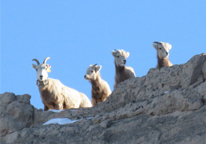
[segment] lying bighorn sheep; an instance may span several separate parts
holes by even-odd
[[[85,107],[91,107],[91,103],[87,96],[82,93],[79,92],[62,84],[59,80],[48,78],[48,72],[50,72],[50,68],[51,66],[47,64],[46,63],[47,60],[51,58],[47,57],[41,65],[37,59],[34,59],[32,60],[37,62],[37,65],[33,64],[32,63],[32,67],[36,70],[37,74],[37,83],[41,97],[42,101],[44,105],[44,110],[46,111],[50,109],[54,109],[58,110],[74,108]]]
[[[92,101],[91,101],[93,106],[95,106],[98,102],[102,102],[106,100],[107,98],[111,93],[110,87],[109,87],[108,83],[101,78],[100,71],[102,67],[101,65],[99,66],[98,67],[96,63],[95,65],[90,65],[87,70],[86,73],[87,74],[83,77],[88,80],[89,80],[92,85]]]
[[[152,46],[157,50],[157,55],[158,63],[156,67],[156,68],[160,68],[166,66],[170,67],[170,66],[174,65],[170,62],[169,57],[169,51],[172,47],[172,45],[168,43],[158,42],[153,42]]]
[[[114,88],[115,88],[117,84],[125,80],[130,78],[134,78],[135,77],[135,73],[133,68],[131,67],[126,67],[126,59],[129,57],[130,53],[128,52],[123,51],[125,50],[114,50],[116,51],[112,51],[112,55],[114,56],[115,60],[115,71],[116,69],[115,77],[115,81]]]

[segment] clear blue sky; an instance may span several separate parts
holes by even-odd
[[[1,0],[1,78],[0,93],[8,92],[12,92],[16,94],[31,94],[31,104],[38,108],[43,108],[43,106],[38,89],[36,85],[36,71],[31,67],[33,58],[38,59],[41,63],[48,56],[52,58],[46,62],[51,65],[51,73],[48,74],[50,78],[58,79],[65,85],[84,93],[91,99],[91,84],[83,77],[88,66],[96,63],[102,66],[101,74],[103,79],[107,81],[113,91],[114,77],[115,72],[114,65],[114,59],[111,53],[112,49],[123,49],[131,53],[127,61],[127,65],[133,67],[138,78],[147,74],[148,70],[155,67],[157,63],[155,50],[152,46],[152,41],[159,41],[168,42],[173,45],[170,54],[170,59],[173,64],[184,64],[194,55],[206,52],[206,0],[201,0],[197,1],[193,0],[147,0],[143,1],[131,0],[115,0],[111,1],[81,0],[76,1],[72,0],[37,0],[33,1],[23,0]]]

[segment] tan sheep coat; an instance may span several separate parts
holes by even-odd
[[[135,78],[135,73],[133,68],[132,67],[128,67],[124,66],[125,67],[121,66],[117,66],[115,63],[115,72],[116,70],[115,76],[115,80],[114,89],[118,83],[119,85],[119,83],[124,81],[130,78]]]
[[[169,58],[162,58],[162,59],[157,56],[158,62],[158,66],[157,64],[156,68],[159,68],[167,66],[170,67],[174,65],[170,62]]]
[[[107,98],[111,93],[110,87],[109,86],[107,82],[102,79],[100,74],[99,72],[95,80],[90,80],[90,81],[92,85],[92,104],[94,107],[97,103],[105,101]]]
[[[58,110],[74,108],[87,107],[91,107],[91,103],[90,101],[85,94],[79,92],[62,84],[59,80],[55,79],[48,78],[48,83],[45,85],[41,85],[41,84],[38,86],[42,101],[44,105],[44,110],[54,109]]]

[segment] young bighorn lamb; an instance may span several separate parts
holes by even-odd
[[[174,65],[170,62],[169,57],[169,51],[172,47],[172,45],[168,43],[158,42],[153,42],[152,46],[157,50],[157,55],[158,63],[156,67],[157,68],[159,68],[167,66],[169,67]]]
[[[135,73],[133,68],[131,67],[126,67],[126,59],[129,57],[130,53],[123,50],[114,50],[116,51],[112,51],[112,55],[114,56],[115,60],[115,71],[116,69],[115,77],[115,81],[114,88],[115,88],[117,84],[127,79],[131,78],[135,78]]]
[[[44,105],[44,110],[46,111],[50,109],[54,109],[58,110],[74,108],[85,107],[90,107],[92,106],[90,101],[87,97],[87,96],[82,93],[79,92],[62,84],[59,80],[48,78],[48,72],[50,72],[50,65],[46,64],[46,61],[51,58],[47,57],[41,65],[37,59],[34,59],[32,60],[37,62],[37,65],[33,64],[32,63],[32,67],[36,70],[37,74],[37,83],[41,97],[42,101]]]
[[[92,101],[91,101],[93,106],[95,106],[97,103],[105,101],[107,98],[111,93],[110,87],[109,87],[108,83],[101,78],[100,71],[102,67],[101,65],[97,66],[97,64],[93,65],[90,65],[87,70],[86,73],[87,74],[83,77],[87,80],[89,80],[92,85]]]

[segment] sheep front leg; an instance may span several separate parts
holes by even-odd
[[[97,103],[95,99],[93,97],[91,101],[93,107],[94,106],[97,104]]]
[[[56,110],[63,110],[63,104],[56,104],[55,107]]]
[[[49,109],[44,103],[44,111],[48,111]]]

